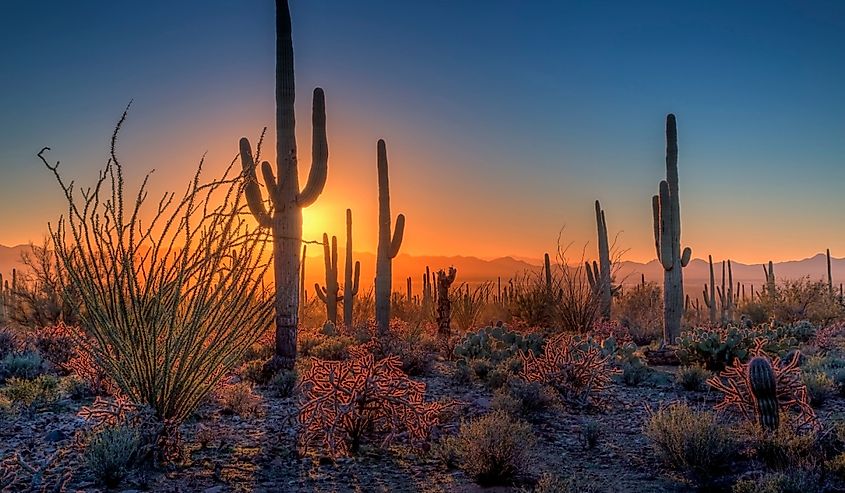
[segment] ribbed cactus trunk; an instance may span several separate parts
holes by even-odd
[[[444,270],[439,270],[436,275],[437,297],[437,312],[438,338],[443,341],[449,340],[451,334],[450,328],[451,320],[451,301],[449,295],[449,290],[455,279],[457,270],[453,267],[449,267],[448,274]]]
[[[353,250],[352,215],[351,209],[346,209],[346,243],[345,262],[344,285],[343,303],[344,311],[344,323],[346,327],[352,327],[354,316],[354,302],[359,290],[360,268],[360,262],[355,260],[353,268]]]
[[[551,270],[550,257],[548,253],[544,253],[544,271],[546,291],[551,294],[552,288],[552,277]]]
[[[776,430],[779,425],[779,405],[777,394],[776,378],[774,369],[768,359],[761,357],[755,357],[749,362],[748,375],[750,387],[755,403],[758,420],[761,426],[766,429],[772,431]]]
[[[268,160],[261,163],[262,173],[272,208],[268,211],[261,193],[255,171],[256,165],[249,141],[245,138],[240,139],[240,152],[245,182],[245,193],[250,210],[261,227],[271,228],[273,237],[273,259],[274,263],[276,328],[275,357],[264,367],[267,372],[281,369],[292,369],[295,363],[299,300],[300,245],[302,238],[302,209],[313,203],[324,189],[327,173],[328,149],[326,134],[325,101],[322,89],[316,88],[313,95],[312,122],[313,127],[312,146],[312,164],[305,187],[300,191],[298,180],[294,101],[295,97],[294,64],[290,14],[286,0],[276,0],[276,102],[277,162],[275,174]]]
[[[768,296],[772,296],[772,297],[776,295],[776,282],[775,275],[773,267],[773,262],[769,260],[768,265],[768,270],[765,264],[763,266],[765,281],[765,286],[764,290]]]
[[[717,324],[717,312],[715,288],[715,279],[712,255],[708,255],[710,283],[709,284],[709,294],[708,291],[708,286],[706,283],[704,288],[703,297],[705,304],[708,308],[709,312],[709,320],[711,324]]]
[[[325,304],[326,308],[327,320],[335,326],[337,323],[337,305],[339,301],[343,301],[343,296],[339,296],[338,269],[338,261],[337,236],[332,236],[331,247],[329,244],[328,235],[324,232],[323,240],[325,271],[325,286],[321,287],[319,283],[315,283],[315,290],[318,298]]]
[[[688,246],[682,250],[680,245],[681,227],[677,159],[678,158],[677,133],[675,115],[669,114],[666,120],[666,179],[659,183],[659,195],[654,195],[652,201],[654,225],[654,233],[657,256],[664,269],[664,344],[672,344],[680,334],[681,322],[684,306],[684,294],[682,269],[690,262],[691,250]]]
[[[728,288],[726,299],[727,303],[726,310],[726,320],[729,322],[733,321],[734,316],[735,296],[732,273],[732,268],[730,259],[727,260]]]
[[[611,270],[611,264],[606,220],[604,212],[601,208],[600,203],[597,199],[595,204],[598,244],[598,255],[599,259],[598,263],[593,262],[592,269],[589,263],[586,263],[586,270],[588,281],[599,300],[599,313],[603,319],[609,320],[611,316],[611,309],[613,292]]]
[[[826,249],[827,273],[828,286],[830,295],[833,295],[834,291],[832,276],[830,250]]]
[[[398,254],[403,238],[405,222],[405,217],[401,214],[397,215],[396,225],[391,237],[391,219],[387,154],[384,140],[378,140],[377,152],[379,213],[379,232],[377,252],[375,290],[375,303],[377,328],[380,335],[385,335],[389,332],[390,312],[390,300],[392,292],[392,260]]]

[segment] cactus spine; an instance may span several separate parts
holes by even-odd
[[[344,310],[344,323],[347,327],[351,327],[353,323],[354,305],[354,301],[359,289],[360,269],[360,261],[355,261],[353,270],[353,257],[352,246],[353,242],[352,235],[352,213],[351,209],[346,209],[346,242],[345,263],[343,304]]]
[[[691,257],[691,250],[688,246],[682,250],[680,245],[681,227],[677,160],[678,155],[676,122],[674,114],[668,114],[666,121],[666,180],[662,180],[659,185],[659,194],[652,197],[655,244],[658,258],[664,270],[664,344],[672,344],[680,333],[681,318],[683,313],[684,293],[682,268],[688,265]]]
[[[586,269],[588,281],[593,291],[597,296],[599,300],[600,313],[603,319],[609,320],[611,316],[611,310],[613,290],[611,275],[611,264],[606,220],[604,212],[601,208],[600,203],[597,199],[595,202],[595,208],[597,228],[599,263],[593,262],[592,270],[589,263],[586,263]]]
[[[261,169],[272,207],[268,211],[256,177],[256,165],[249,140],[242,137],[239,145],[245,183],[245,194],[250,210],[261,228],[272,228],[275,288],[276,334],[275,355],[265,368],[269,371],[293,368],[296,356],[299,295],[300,243],[302,239],[302,208],[309,206],[318,198],[326,182],[328,155],[324,94],[321,88],[314,89],[312,115],[313,132],[312,143],[312,164],[305,187],[300,191],[298,180],[294,106],[295,90],[293,48],[291,33],[291,20],[287,0],[276,0],[276,101],[277,163],[275,175],[269,161],[261,162]]]
[[[756,409],[759,422],[762,427],[769,430],[776,430],[779,425],[779,410],[775,372],[769,360],[763,357],[755,357],[749,362],[748,373],[750,388],[756,404]]]
[[[442,269],[438,271],[436,276],[437,292],[437,313],[438,337],[442,340],[448,340],[450,336],[451,310],[451,303],[449,295],[449,289],[456,277],[456,269],[453,267],[449,267],[448,274]]]
[[[377,254],[375,290],[376,319],[379,335],[386,335],[389,329],[390,315],[390,299],[392,292],[392,260],[398,254],[403,238],[405,222],[405,218],[402,213],[397,216],[395,227],[391,239],[391,219],[389,189],[388,164],[385,140],[378,140],[377,152],[379,213],[379,232]]]
[[[329,245],[328,236],[325,232],[323,236],[324,261],[325,265],[325,287],[321,287],[319,283],[315,283],[315,288],[317,296],[326,306],[327,320],[335,326],[337,323],[337,303],[343,300],[343,296],[339,296],[338,271],[338,261],[337,236],[332,236],[331,246]]]

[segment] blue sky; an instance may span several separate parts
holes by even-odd
[[[683,241],[697,256],[756,261],[805,257],[830,247],[834,256],[845,256],[845,230],[842,226],[845,137],[845,2],[628,2],[291,0],[295,46],[302,175],[307,173],[309,90],[318,85],[326,89],[331,159],[326,193],[306,216],[306,236],[326,230],[340,234],[345,207],[355,209],[362,251],[375,248],[375,141],[385,137],[391,161],[393,210],[408,215],[407,253],[539,256],[553,245],[563,224],[569,239],[581,244],[594,238],[592,200],[601,199],[612,232],[619,231],[632,260],[653,259],[650,199],[663,175],[663,118],[674,111],[679,125]],[[105,160],[110,131],[128,100],[135,100],[120,145],[120,157],[135,178],[155,167],[158,191],[186,181],[204,151],[213,172],[232,160],[240,135],[254,136],[273,123],[273,3],[267,0],[146,2],[2,0],[0,14],[0,211],[0,244],[14,244],[38,237],[62,210],[61,194],[34,154],[48,144],[68,175],[89,182]]]

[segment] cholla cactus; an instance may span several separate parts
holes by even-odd
[[[324,259],[325,265],[325,277],[326,283],[325,287],[321,287],[319,283],[315,283],[315,289],[317,296],[326,306],[327,320],[335,326],[337,325],[337,303],[344,300],[343,296],[339,294],[339,285],[337,280],[338,272],[338,264],[337,237],[333,235],[331,245],[329,247],[328,236],[325,232],[323,236]]]
[[[767,341],[762,338],[758,338],[752,351],[753,357],[748,363],[743,363],[737,358],[733,363],[717,376],[708,379],[708,385],[724,393],[724,398],[715,408],[720,410],[735,408],[747,419],[756,421],[769,430],[775,429],[780,425],[779,414],[797,410],[797,415],[789,415],[797,429],[817,428],[819,424],[816,416],[809,402],[807,390],[802,380],[799,364],[800,354],[797,350],[788,362],[784,363],[777,357],[770,359],[764,351]]]
[[[446,406],[441,402],[425,402],[426,383],[411,380],[402,370],[400,358],[394,355],[378,360],[365,348],[352,348],[350,352],[351,359],[342,361],[327,361],[315,359],[303,375],[299,387],[301,391],[301,404],[299,418],[302,428],[301,443],[305,447],[315,442],[321,443],[328,453],[334,456],[348,455],[357,451],[363,440],[373,433],[385,443],[404,435],[411,441],[422,441],[427,438],[431,429],[439,423],[439,414]]]
[[[682,250],[680,245],[681,227],[677,161],[678,155],[676,122],[674,114],[668,114],[666,121],[666,162],[667,178],[659,183],[659,194],[652,197],[655,244],[658,258],[664,270],[664,343],[672,344],[679,335],[684,306],[684,293],[682,268],[687,266],[691,257],[691,250],[688,246]]]

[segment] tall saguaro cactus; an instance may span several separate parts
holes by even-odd
[[[324,259],[325,265],[325,287],[321,287],[319,283],[315,283],[315,288],[317,296],[326,306],[327,320],[335,326],[337,323],[337,302],[345,300],[341,294],[339,297],[338,270],[338,261],[337,236],[332,236],[331,246],[329,245],[328,236],[325,232],[323,236]]]
[[[346,244],[343,301],[344,313],[344,323],[347,327],[351,327],[353,323],[354,306],[354,302],[359,290],[360,268],[360,261],[354,261],[354,271],[352,261],[353,263],[352,217],[352,213],[351,209],[346,209]]]
[[[387,152],[384,140],[379,140],[377,147],[378,186],[379,208],[379,232],[377,253],[375,289],[376,320],[379,334],[384,335],[388,333],[390,318],[390,299],[392,291],[392,260],[398,254],[403,238],[405,222],[404,214],[398,214],[391,239],[391,219]]]
[[[765,282],[764,291],[770,296],[776,296],[777,293],[776,288],[776,280],[772,261],[768,261],[768,269],[765,264],[763,266]]]
[[[597,199],[595,203],[598,243],[598,253],[599,261],[596,265],[595,261],[591,269],[590,263],[586,263],[586,271],[589,282],[594,292],[598,294],[600,306],[600,313],[603,319],[609,320],[611,316],[611,308],[613,292],[611,270],[611,264],[606,220],[604,212],[601,208],[600,203]]]
[[[674,114],[668,114],[666,121],[666,180],[662,180],[659,185],[659,194],[652,198],[655,244],[658,258],[664,270],[664,343],[671,345],[680,334],[681,319],[684,307],[684,294],[682,269],[690,262],[691,250],[688,246],[682,250],[680,245],[681,227],[677,160],[678,154],[676,121]]]
[[[834,292],[832,277],[830,250],[826,248],[826,258],[827,276],[829,293],[832,295]]]
[[[711,324],[717,324],[717,317],[716,313],[717,311],[715,287],[715,279],[712,255],[708,255],[709,269],[710,280],[708,293],[708,285],[705,284],[703,295],[704,302],[709,311],[709,320]]]
[[[270,371],[293,368],[296,356],[299,295],[300,244],[302,239],[302,208],[309,206],[318,198],[326,183],[328,155],[324,93],[320,88],[314,89],[312,115],[313,134],[312,141],[312,163],[306,185],[300,190],[298,177],[294,103],[295,95],[294,66],[290,13],[287,0],[276,0],[276,105],[277,159],[275,175],[269,161],[262,161],[261,168],[271,207],[267,208],[256,177],[256,165],[249,141],[245,138],[240,139],[240,153],[245,181],[245,194],[250,210],[261,227],[272,228],[275,289],[275,327],[276,331],[275,356],[264,369]]]

